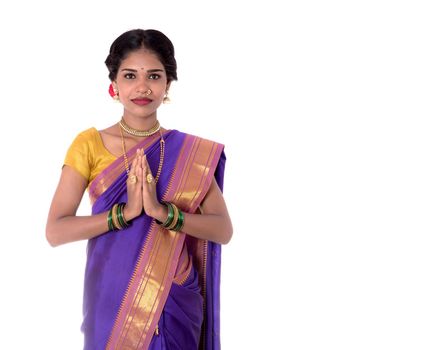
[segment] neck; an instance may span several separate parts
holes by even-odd
[[[126,124],[130,127],[137,130],[148,130],[152,128],[156,123],[157,121],[157,117],[156,112],[155,112],[150,115],[146,116],[135,116],[124,113],[123,118]]]

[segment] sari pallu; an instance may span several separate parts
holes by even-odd
[[[88,241],[84,293],[84,318],[82,329],[85,335],[85,350],[114,349],[148,349],[154,336],[154,332],[160,321],[161,333],[168,318],[161,317],[164,307],[168,307],[172,301],[182,296],[181,288],[191,287],[193,291],[199,287],[203,302],[201,310],[192,310],[200,315],[191,315],[197,320],[204,316],[201,328],[200,349],[215,350],[220,349],[219,299],[220,279],[220,245],[161,228],[149,217],[144,214],[133,220],[131,226],[124,230],[106,233]],[[225,159],[222,145],[173,130],[165,133],[165,155],[163,167],[157,186],[158,199],[173,202],[185,212],[195,213],[208,190],[214,176],[222,190]],[[127,201],[126,184],[127,176],[122,156],[95,178],[89,188],[93,214],[108,211],[115,203]],[[155,135],[145,139],[127,152],[130,164],[138,148],[144,148],[151,169],[157,169],[159,160],[159,137]],[[179,260],[185,244],[194,264],[183,285],[173,284]],[[191,349],[187,343],[183,349]]]

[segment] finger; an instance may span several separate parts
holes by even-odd
[[[143,168],[146,168],[147,174],[149,174],[153,175],[147,160],[147,156],[145,155],[143,155],[143,161],[142,159],[143,164]]]
[[[137,177],[137,181],[140,187],[141,187],[144,182],[143,173],[141,167],[137,167],[136,171]]]
[[[142,158],[142,172],[144,185],[142,186],[147,187],[148,183],[147,181],[147,177],[150,173],[151,175],[150,169],[147,163],[146,157],[145,154]]]
[[[144,158],[144,162],[147,174],[145,177],[146,182],[151,186],[155,185],[156,183],[156,182],[153,175],[149,165],[147,161],[146,155]]]
[[[139,149],[139,167],[142,168],[143,166],[143,159],[142,161],[143,155],[143,150],[141,149]]]
[[[131,164],[130,171],[129,170],[129,175],[135,175],[135,170],[137,166],[137,157],[135,156]]]
[[[137,160],[135,156],[134,158],[128,173],[127,182],[128,184],[133,185],[137,183],[137,176],[136,172],[137,166]]]
[[[143,182],[143,188],[146,184],[146,180],[145,182],[147,174],[147,170],[143,162],[143,166],[141,167]]]

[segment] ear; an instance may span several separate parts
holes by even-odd
[[[167,94],[169,90],[171,83],[170,81],[168,84],[167,82],[166,89],[165,93]]]

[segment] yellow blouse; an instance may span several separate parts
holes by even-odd
[[[98,174],[99,174],[108,166],[118,158],[109,152],[105,147],[102,141],[100,134],[96,128],[93,127],[78,134],[72,143],[68,150],[64,161],[64,165],[68,165],[80,173],[88,182],[88,187]]]

